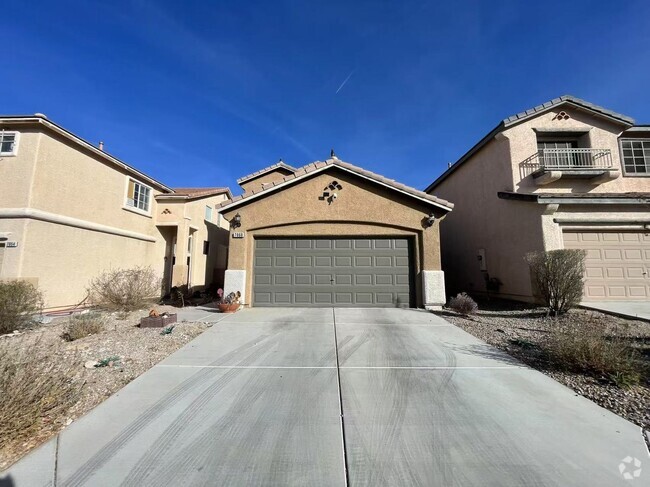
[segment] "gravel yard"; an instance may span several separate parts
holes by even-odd
[[[628,387],[619,387],[606,377],[565,371],[551,360],[546,352],[546,345],[553,334],[568,327],[605,329],[607,338],[617,337],[632,346],[638,353],[641,367],[650,365],[650,323],[611,316],[595,311],[577,309],[557,318],[547,318],[545,309],[522,303],[498,300],[480,302],[477,315],[465,317],[447,309],[437,314],[473,335],[501,349],[530,366],[537,369],[603,407],[650,431],[650,384],[647,374],[639,384]]]
[[[106,314],[103,329],[100,333],[69,342],[62,338],[68,323],[68,318],[59,319],[49,324],[41,325],[17,335],[0,337],[0,347],[4,349],[21,350],[44,357],[49,361],[65,364],[66,372],[79,392],[73,404],[54,414],[41,417],[28,436],[0,439],[0,471],[5,469],[33,448],[47,440],[73,421],[83,415],[147,370],[204,331],[208,325],[201,323],[177,323],[171,333],[162,335],[161,328],[141,328],[137,326],[140,318],[147,315],[147,311],[137,311],[121,317],[116,313]],[[91,362],[106,360],[119,356],[104,367],[92,367]],[[174,312],[175,308],[164,306],[155,306],[156,310],[161,313],[165,311]]]

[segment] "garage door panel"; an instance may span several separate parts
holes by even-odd
[[[584,300],[637,300],[650,299],[650,238],[642,232],[573,232],[564,232],[564,243],[566,248],[574,248],[583,249],[587,252],[584,295]]]
[[[388,238],[342,238],[282,239],[278,246],[275,239],[255,239],[253,291],[253,306],[409,306],[412,302],[412,277],[410,244],[407,238],[392,239]]]
[[[305,249],[311,249],[312,247],[312,240],[299,240],[295,241],[295,248],[300,250]]]
[[[312,257],[310,256],[295,256],[294,262],[296,267],[304,267],[308,268],[312,267],[313,263]]]
[[[310,274],[295,274],[294,277],[294,281],[295,285],[303,285],[307,286],[312,284],[312,275]]]

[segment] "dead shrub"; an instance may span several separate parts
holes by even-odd
[[[470,296],[463,292],[464,293],[458,293],[456,297],[452,298],[449,303],[449,308],[464,316],[475,314],[478,310],[478,305]]]
[[[91,302],[103,308],[122,311],[130,311],[144,308],[155,298],[160,297],[161,279],[157,277],[152,267],[133,267],[135,268],[110,270],[103,273],[91,281],[88,291]]]
[[[75,360],[61,360],[56,356],[57,349],[52,346],[44,348],[38,340],[34,343],[28,344],[20,339],[13,338],[0,341],[0,416],[0,452],[4,451],[8,446],[39,431],[45,421],[51,423],[59,419],[78,401],[81,385],[73,379]]]
[[[43,300],[42,295],[35,286],[25,281],[15,280],[17,281],[0,282],[0,334],[10,333],[15,330],[23,329],[35,323],[35,316],[42,312],[43,304]]]
[[[548,309],[556,315],[566,312],[580,302],[583,292],[583,277],[585,270],[586,251],[574,249],[563,249],[559,250],[531,252],[526,257],[536,289]]]
[[[62,336],[67,341],[73,341],[92,335],[97,334],[104,330],[107,320],[106,316],[98,312],[89,312],[89,313],[71,316]]]
[[[606,334],[606,329],[604,325],[592,323],[578,325],[556,330],[548,337],[545,347],[553,366],[563,370],[591,375],[599,379],[604,378],[621,387],[633,385],[640,383],[646,372],[637,351],[620,337]]]

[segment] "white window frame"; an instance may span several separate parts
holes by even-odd
[[[213,216],[213,209],[210,205],[206,205],[205,208],[205,212],[204,219],[209,222],[212,222]]]
[[[123,209],[146,216],[151,216],[154,196],[152,187],[128,175],[126,178],[124,194],[124,202]],[[129,195],[128,193],[130,180],[137,184],[149,190],[148,197],[148,209],[146,210],[140,208],[136,206],[129,204]]]
[[[14,144],[12,152],[2,152],[0,144],[0,157],[12,157],[17,155],[20,137],[20,132],[11,130],[4,130],[4,129],[0,131],[0,139],[2,139],[5,134],[9,134],[14,135]]]
[[[641,142],[646,144],[650,146],[650,139],[644,138],[635,138],[627,137],[619,139],[619,147],[620,159],[623,172],[623,175],[629,177],[650,177],[650,156],[646,157],[644,153],[644,160],[647,171],[643,173],[633,172],[629,172],[626,170],[626,166],[624,153],[623,142]]]

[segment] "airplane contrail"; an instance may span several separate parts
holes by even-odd
[[[337,89],[335,94],[338,94],[340,90],[341,90],[351,77],[355,70],[356,69],[353,69],[341,84],[338,89]]]

